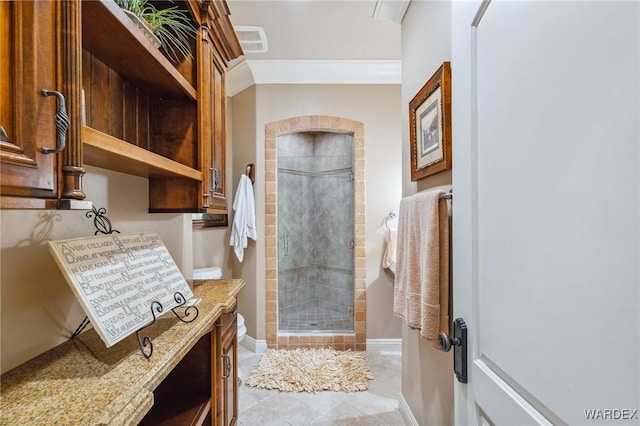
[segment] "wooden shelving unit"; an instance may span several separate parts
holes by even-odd
[[[82,132],[85,164],[142,177],[178,177],[201,181],[203,176],[201,172],[139,147],[89,127],[83,125]]]
[[[225,77],[229,63],[243,53],[231,23],[225,0],[208,1],[196,0],[170,2],[163,0],[150,0],[158,8],[176,7],[187,16],[194,31],[194,38],[189,40],[191,54],[175,61],[168,59],[118,5],[114,0],[69,0],[58,2],[0,2],[0,18],[7,27],[8,44],[0,52],[0,83],[17,96],[4,98],[0,106],[8,136],[3,136],[2,153],[2,183],[0,208],[82,208],[90,205],[92,194],[85,194],[81,186],[86,164],[149,179],[149,212],[214,213],[227,211],[225,188],[226,110]],[[41,149],[57,147],[56,100],[43,100],[41,88],[56,89],[53,93],[66,100],[67,111],[66,146],[59,155],[46,155]],[[37,44],[23,42],[23,33],[38,40]]]
[[[157,94],[165,94],[172,97],[187,97],[193,100],[197,99],[197,91],[175,68],[167,58],[146,39],[139,37],[139,32],[135,25],[118,6],[114,1],[85,1],[82,5],[82,41],[83,47],[112,68],[123,77],[157,91]]]

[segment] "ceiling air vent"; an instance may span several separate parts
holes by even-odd
[[[234,26],[237,35],[242,47],[244,53],[264,53],[268,51],[268,46],[265,33],[262,27],[254,26]]]

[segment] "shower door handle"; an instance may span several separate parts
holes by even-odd
[[[286,233],[284,235],[284,256],[288,256],[289,240],[289,235],[290,234]]]

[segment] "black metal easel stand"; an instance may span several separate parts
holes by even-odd
[[[151,322],[135,332],[142,354],[148,359],[153,355],[153,344],[151,338],[147,336],[141,337],[140,332],[155,323],[157,318],[156,313],[161,314],[163,310],[162,304],[158,301],[153,301],[151,304],[151,313],[153,318]],[[190,306],[184,307],[186,300],[180,291],[174,294],[174,299],[179,305],[171,309],[179,320],[185,323],[193,322],[199,316],[199,309],[195,306]],[[91,322],[86,316],[81,323],[71,336],[72,339],[78,336],[86,327]],[[181,315],[176,309],[183,307],[185,308]]]

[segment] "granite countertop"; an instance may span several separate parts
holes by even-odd
[[[140,332],[141,336],[149,336],[153,342],[153,354],[148,360],[142,355],[135,333],[108,349],[93,328],[72,339],[0,376],[2,386],[0,394],[0,425],[37,424],[95,425],[100,424],[118,425],[137,424],[153,405],[153,391],[203,335],[210,331],[220,315],[234,306],[238,292],[245,285],[241,279],[228,280],[199,280],[194,282],[194,296],[202,299],[198,306],[199,315],[192,323],[182,323],[171,313],[163,314],[153,325]]]

